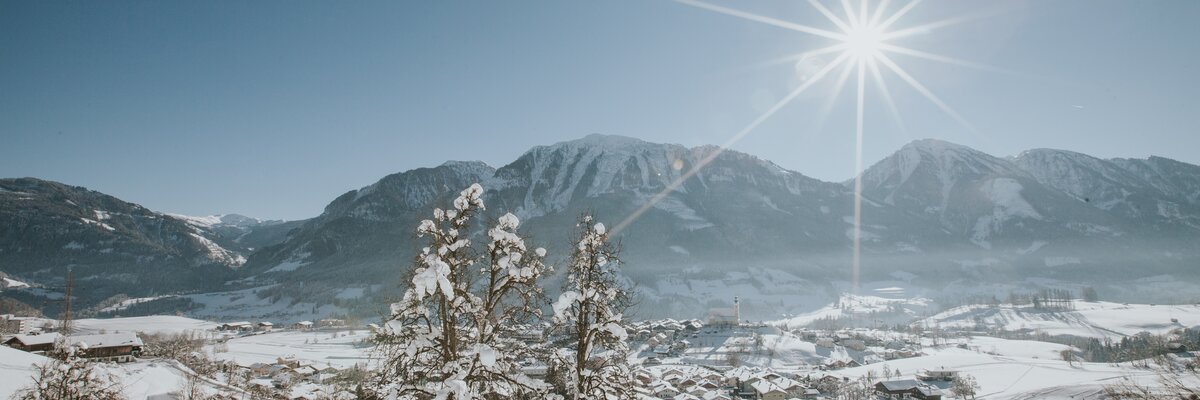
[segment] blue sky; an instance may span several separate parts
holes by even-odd
[[[663,0],[575,2],[533,0],[514,2],[0,2],[0,177],[34,176],[89,187],[160,211],[199,214],[235,212],[265,218],[295,219],[316,216],[332,198],[392,173],[455,159],[482,160],[499,167],[531,147],[603,132],[687,145],[720,144],[800,83],[795,64],[768,61],[831,43],[823,39]],[[895,25],[899,28],[961,15],[987,16],[899,40],[897,44],[989,65],[1009,72],[988,71],[895,55],[894,59],[977,128],[966,129],[893,75],[887,78],[904,124],[892,120],[873,86],[868,93],[864,149],[867,166],[916,138],[941,138],[1002,156],[1040,147],[1069,149],[1103,157],[1144,157],[1152,154],[1200,164],[1200,77],[1200,1],[928,1],[921,3]],[[838,182],[853,176],[853,91],[846,90],[825,110],[834,90],[832,79],[818,84],[732,147],[815,177]],[[825,29],[835,29],[803,0],[716,3]],[[830,59],[810,59],[806,65],[818,65]]]

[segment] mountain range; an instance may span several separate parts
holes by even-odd
[[[592,135],[580,139],[536,147],[499,169],[481,162],[457,161],[388,175],[371,185],[337,196],[318,216],[302,221],[264,221],[236,215],[191,217],[160,213],[84,188],[30,178],[0,180],[0,271],[48,289],[61,288],[67,266],[93,303],[118,293],[132,296],[261,288],[316,304],[338,304],[351,311],[394,293],[420,244],[414,233],[418,222],[473,182],[483,184],[489,224],[505,212],[515,213],[534,244],[548,248],[550,261],[562,263],[576,218],[587,211],[611,226],[618,225],[704,159],[711,161],[618,232],[626,274],[654,308],[689,312],[728,301],[696,295],[719,286],[763,293],[832,291],[849,280],[853,230],[853,182],[823,182],[750,155],[713,146],[685,147],[618,136]],[[926,139],[913,142],[862,172],[862,281],[902,280],[913,286],[934,289],[966,282],[1069,278],[1099,285],[1167,274],[1179,279],[1195,278],[1200,245],[1200,167],[1160,157],[1104,159],[1064,150],[1034,149],[1012,157],[997,157],[954,143]],[[760,279],[764,271],[777,271],[799,283],[781,286],[780,279]],[[360,304],[345,295],[346,287],[364,287]],[[47,294],[27,293],[21,299],[35,305]]]

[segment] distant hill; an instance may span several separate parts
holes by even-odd
[[[287,227],[286,223],[244,225],[232,231],[224,224],[202,225],[188,219],[156,212],[102,193],[75,186],[32,178],[16,179],[0,179],[0,267],[2,271],[33,283],[40,288],[60,292],[64,289],[67,268],[72,269],[76,295],[82,306],[95,303],[117,293],[135,296],[182,291],[211,290],[222,288],[225,281],[236,278],[251,248],[249,244],[266,245],[283,240],[277,231]],[[20,300],[56,310],[60,302],[28,296]],[[20,297],[23,291],[6,291],[4,295]],[[257,241],[246,240],[247,237],[263,237]]]

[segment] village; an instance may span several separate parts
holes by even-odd
[[[923,355],[921,336],[881,330],[851,329],[828,331],[801,328],[788,330],[772,325],[741,320],[736,299],[733,308],[711,310],[706,320],[659,320],[631,322],[629,359],[639,398],[688,400],[699,399],[832,399],[854,387],[867,389],[881,398],[941,399],[957,372],[931,367],[917,371],[885,371],[866,380],[839,371]],[[187,338],[226,382],[240,375],[260,393],[270,393],[272,397],[295,399],[355,398],[346,377],[371,366],[374,324],[351,326],[345,319],[331,318],[277,325],[269,321],[203,322],[180,317],[143,317],[72,321],[70,334],[63,333],[62,321],[0,315],[7,332],[2,343],[11,349],[46,355],[58,342],[86,345],[85,358],[98,363],[145,363],[163,357],[163,337]],[[520,363],[521,372],[533,378],[545,378],[546,363],[531,359]],[[531,343],[553,342],[534,326],[520,330],[519,339]],[[169,329],[148,322],[165,318],[182,321]],[[184,361],[198,370],[206,368]]]

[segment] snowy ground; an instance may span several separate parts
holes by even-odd
[[[221,345],[208,346],[205,350],[211,353],[215,359],[232,361],[244,366],[248,366],[255,363],[274,363],[279,357],[293,357],[310,362],[318,367],[333,366],[340,369],[350,367],[356,364],[365,365],[369,363],[371,348],[363,343],[369,336],[369,332],[364,329],[355,330],[304,332],[293,331],[277,332],[234,338]]]
[[[0,346],[0,398],[7,399],[11,398],[12,394],[16,392],[30,382],[29,378],[32,374],[34,370],[32,365],[43,363],[49,359],[5,346]]]
[[[74,321],[76,330],[80,333],[90,333],[131,331],[152,334],[202,333],[209,332],[216,328],[219,324],[212,322],[176,316],[148,316],[144,317],[132,317],[97,319],[81,319]]]
[[[904,298],[905,289],[898,286],[882,286],[878,288],[863,290],[871,295],[861,295],[843,294],[837,302],[828,304],[816,310],[788,317],[780,320],[769,322],[770,325],[792,328],[802,327],[824,319],[841,319],[847,322],[856,322],[865,326],[880,325],[905,324],[932,310],[934,305],[931,300],[923,298]]]
[[[1154,305],[1075,301],[1075,310],[1056,312],[1041,311],[1025,306],[1002,305],[998,306],[967,306],[954,308],[917,322],[921,326],[974,330],[981,329],[1001,329],[1011,331],[1035,331],[1053,335],[1069,335],[1100,338],[1117,338],[1145,331],[1162,335],[1173,329],[1200,325],[1200,305]]]
[[[956,348],[947,348],[933,351],[927,356],[904,359],[832,372],[836,376],[860,377],[873,370],[878,377],[883,368],[894,370],[899,369],[905,378],[911,378],[923,369],[936,368],[952,369],[975,377],[980,385],[977,398],[982,399],[1048,399],[1093,398],[1107,385],[1119,383],[1122,377],[1129,376],[1144,384],[1153,384],[1157,381],[1155,372],[1130,366],[1079,362],[1069,365],[1064,361],[1045,358],[1034,358],[990,355]],[[992,342],[1004,353],[1021,353],[1026,343],[1008,343]]]

